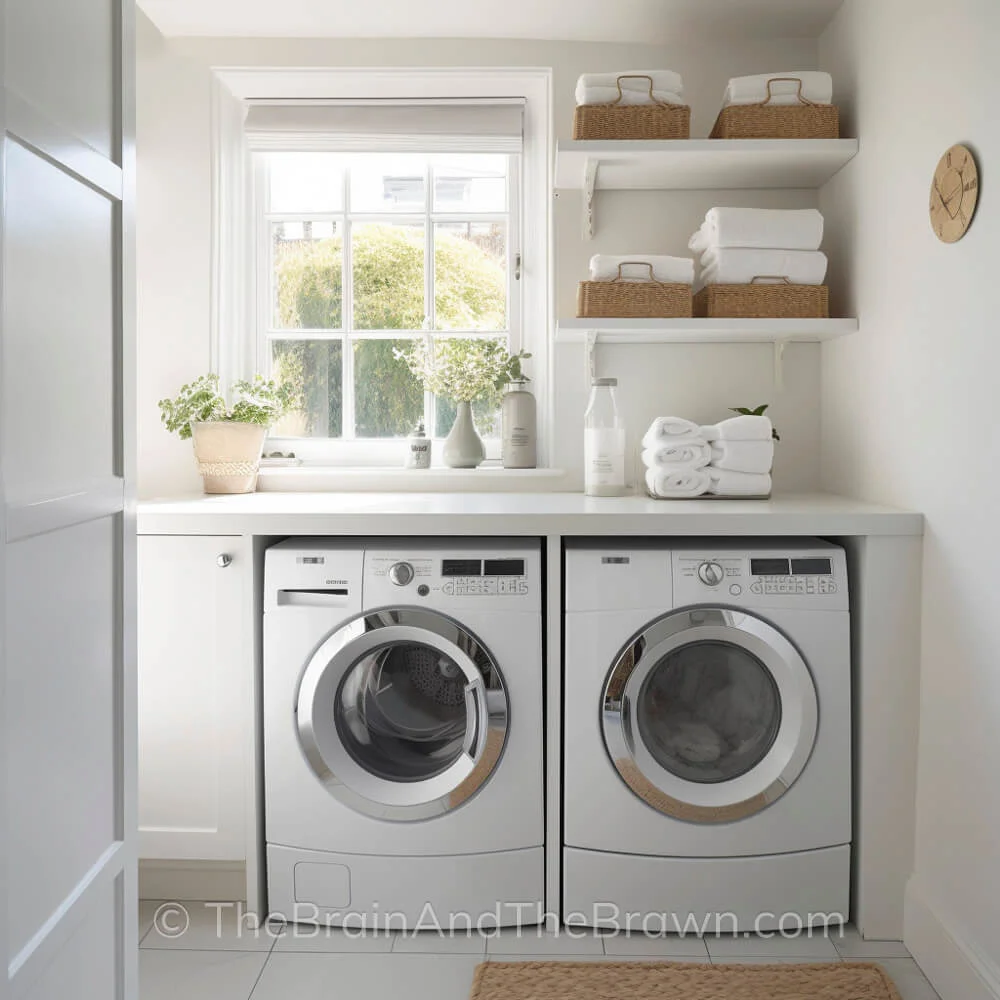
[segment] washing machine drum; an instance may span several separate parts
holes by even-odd
[[[357,810],[389,820],[414,820],[442,814],[464,803],[484,785],[497,766],[506,737],[507,698],[499,668],[485,647],[468,631],[447,616],[415,609],[393,609],[361,616],[336,631],[320,646],[307,665],[299,689],[296,715],[301,742],[310,766],[331,793]]]
[[[786,792],[804,768],[815,742],[818,714],[815,687],[807,665],[785,636],[762,618],[728,609],[696,608],[670,614],[650,624],[619,653],[608,676],[603,695],[603,730],[606,747],[616,770],[629,787],[652,808],[678,819],[705,823],[732,822],[755,814]]]

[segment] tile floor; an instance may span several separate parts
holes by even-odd
[[[178,904],[140,903],[140,993],[142,1000],[332,1000],[363,995],[368,1000],[394,1000],[405,992],[409,1000],[467,1000],[474,967],[482,961],[544,960],[585,961],[698,961],[718,963],[877,961],[894,979],[904,1000],[938,1000],[938,996],[900,943],[863,941],[855,929],[795,938],[719,938],[570,935],[525,928],[520,935],[506,931],[496,936],[441,938],[437,934],[360,936],[355,933],[322,930],[311,934],[257,930],[229,904],[184,903],[185,912],[175,908]]]

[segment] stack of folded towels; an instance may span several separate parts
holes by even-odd
[[[654,281],[662,283],[677,283],[691,285],[694,280],[694,262],[693,258],[645,254],[634,254],[630,255],[594,255],[590,261],[590,281],[605,281],[618,280],[620,267],[621,281],[642,282]]]
[[[634,70],[621,72],[584,74],[578,78],[575,95],[577,106],[599,104],[640,105],[661,104],[684,105],[682,77],[677,73],[669,70]],[[621,97],[619,98],[619,81],[621,88]]]
[[[799,105],[799,81],[801,81],[801,97],[806,101],[818,104],[828,104],[832,102],[833,88],[832,77],[828,73],[816,71],[789,71],[785,72],[737,77],[729,80],[724,96],[723,106],[759,104],[766,102],[773,105]],[[768,100],[768,81],[772,97]]]
[[[756,277],[785,278],[794,285],[822,285],[826,274],[828,257],[818,250],[822,240],[824,220],[822,214],[815,209],[788,210],[716,207],[709,210],[702,225],[689,241],[689,248],[700,254],[697,290],[707,285],[722,284],[750,284]]]
[[[767,496],[771,490],[771,469],[774,451],[771,422],[766,416],[740,415],[712,425],[700,425],[680,417],[658,417],[652,424],[642,439],[642,460],[646,468],[646,484],[651,494],[662,499],[695,497],[707,494],[722,496]]]

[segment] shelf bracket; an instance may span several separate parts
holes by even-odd
[[[585,239],[592,239],[594,234],[594,196],[598,167],[598,160],[589,157],[585,160],[583,183],[583,227]]]
[[[596,348],[598,340],[598,332],[594,330],[588,330],[585,335],[585,374],[587,387],[591,385],[593,379],[596,378]]]
[[[773,378],[775,391],[780,392],[784,390],[784,355],[787,344],[787,340],[775,340],[773,344],[773,350],[774,372]]]

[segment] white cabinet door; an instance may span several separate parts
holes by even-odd
[[[147,859],[243,860],[246,856],[246,793],[250,780],[252,649],[251,560],[243,556],[242,539],[237,536],[139,536],[138,543],[139,747],[139,857]]]

